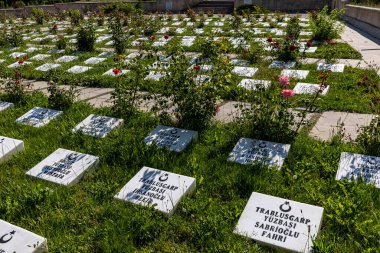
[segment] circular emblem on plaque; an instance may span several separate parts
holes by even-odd
[[[280,205],[279,209],[283,212],[289,212],[291,211],[291,207],[289,203],[289,202],[286,201],[284,204]]]
[[[79,154],[77,153],[70,153],[67,157],[67,158],[69,161],[74,160],[76,160],[78,158]]]
[[[260,142],[262,143],[259,143],[258,147],[259,145],[259,148],[266,148],[267,146],[265,142]]]
[[[372,157],[369,157],[367,161],[368,161],[369,164],[375,165],[376,163],[376,158]]]
[[[173,134],[177,134],[178,132],[179,131],[175,128],[171,130],[170,133]]]
[[[169,175],[167,174],[169,173],[166,173],[164,174],[159,177],[159,181],[163,182],[167,180],[168,180]]]
[[[0,244],[4,244],[10,241],[10,239],[11,241],[13,237],[16,232],[16,231],[13,230],[12,232],[5,234],[4,235],[0,237]]]

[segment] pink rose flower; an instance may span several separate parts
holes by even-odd
[[[280,76],[278,80],[279,80],[280,84],[283,86],[288,86],[290,82],[290,80],[289,76]]]
[[[281,91],[281,95],[285,98],[287,99],[293,96],[294,96],[294,91],[291,89],[285,89]]]

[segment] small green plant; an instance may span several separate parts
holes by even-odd
[[[92,25],[93,24],[86,24],[88,25],[81,26],[78,32],[77,37],[77,48],[79,51],[83,51],[92,52],[95,50],[95,42],[96,40],[95,35],[95,31]]]
[[[57,39],[56,44],[57,49],[64,50],[65,50],[67,46],[67,42],[64,36],[63,35],[59,35]]]
[[[380,115],[377,115],[377,117],[371,121],[370,125],[361,129],[361,133],[356,140],[365,152],[366,154],[374,156],[380,156]]]
[[[337,21],[344,13],[344,9],[341,10],[335,9],[331,11],[330,15],[328,15],[328,6],[326,6],[319,12],[312,12],[310,15],[310,26],[312,30],[313,36],[312,34],[314,40],[323,41],[330,40],[338,38],[340,34],[343,30],[343,25],[337,23]]]

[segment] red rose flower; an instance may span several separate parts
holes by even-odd
[[[166,34],[165,33],[164,37],[166,40],[170,38],[170,36]]]
[[[290,51],[292,51],[296,50],[297,46],[293,44],[291,45],[290,46]]]
[[[23,60],[19,60],[18,63],[20,65],[21,65],[25,62]]]
[[[202,68],[198,65],[195,65],[194,68],[194,70],[200,70]]]
[[[313,42],[312,40],[308,40],[306,44],[306,45],[308,48],[312,46]]]
[[[118,75],[121,71],[120,70],[115,68],[115,69],[112,70],[115,75]]]
[[[270,38],[267,38],[267,42],[271,43],[273,41],[272,37],[268,37]]]

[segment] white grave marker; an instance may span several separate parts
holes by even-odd
[[[253,77],[256,72],[258,71],[258,68],[248,67],[241,67],[237,66],[231,71],[234,73],[240,76],[245,77]]]
[[[0,219],[0,253],[47,253],[47,239],[40,236],[24,229],[4,221]]]
[[[18,152],[22,151],[24,148],[24,142],[20,140],[10,138],[6,137],[0,136],[0,162],[2,162],[8,160],[10,157]]]
[[[283,69],[281,73],[282,76],[288,76],[292,78],[302,79],[306,79],[309,72],[308,70],[297,70]]]
[[[79,181],[87,170],[97,166],[99,159],[98,157],[68,150],[59,148],[54,152],[47,157],[26,173],[28,175],[59,184],[67,186],[73,185]]]
[[[32,62],[24,61],[18,61],[14,63],[13,63],[8,66],[8,68],[15,68],[20,67],[26,65],[32,64]]]
[[[56,62],[65,63],[73,61],[78,59],[80,57],[76,56],[70,56],[64,55],[66,56],[63,56],[57,59]]]
[[[14,106],[14,104],[13,103],[5,102],[0,101],[0,111],[7,110],[5,109],[13,108]]]
[[[255,240],[266,245],[274,246],[286,250],[302,253],[309,253],[312,249],[313,243],[319,231],[321,225],[324,208],[281,198],[254,192],[253,192],[241,216],[235,229],[235,233]]]
[[[74,132],[81,131],[86,134],[91,136],[103,138],[110,132],[115,128],[122,125],[124,121],[123,119],[119,119],[105,116],[100,116],[92,114],[76,126],[73,130]]]
[[[193,192],[196,187],[196,182],[195,178],[185,176],[147,167],[143,167],[121,190],[115,197],[117,199],[126,201],[145,206],[154,206],[154,208],[170,216],[172,216],[180,201],[183,197]]]
[[[304,83],[297,83],[293,90],[294,90],[295,94],[314,94],[320,90],[320,85],[316,84]],[[331,86],[327,86],[322,89],[321,95],[326,95],[330,87]]]
[[[353,179],[356,181],[360,178],[368,184],[373,184],[375,187],[380,188],[380,157],[370,156],[363,155],[343,152],[341,155],[339,167],[338,172],[337,170],[336,180],[348,179],[349,180]]]
[[[261,162],[271,167],[276,167],[280,170],[287,156],[290,149],[291,144],[284,144],[265,141],[253,139],[245,138],[241,138],[232,151],[229,156],[228,161],[230,161],[245,165],[254,163],[255,162]]]
[[[83,63],[88,64],[97,64],[104,61],[105,60],[107,59],[105,58],[96,57],[92,57],[88,59]]]
[[[193,139],[197,139],[198,135],[198,132],[190,130],[188,130],[172,127],[163,126],[159,125],[143,140],[148,145],[154,144],[161,148],[165,147],[173,151],[178,152],[182,151],[190,144]]]
[[[261,87],[268,88],[271,84],[271,82],[267,80],[263,80],[247,79],[242,79],[238,86],[242,87],[249,90],[255,90],[259,87]]]
[[[70,73],[74,73],[76,74],[85,72],[92,68],[93,67],[81,66],[76,65],[71,68],[66,71]]]
[[[35,107],[29,111],[25,114],[16,120],[17,123],[29,125],[35,127],[41,127],[47,124],[52,120],[56,118],[62,114],[64,112],[51,109],[38,107]]]
[[[345,65],[343,64],[327,64],[319,63],[317,67],[317,70],[320,71],[325,70],[335,72],[344,72],[344,69]]]
[[[296,62],[289,62],[279,61],[276,61],[272,62],[269,66],[269,68],[288,68],[286,69],[294,68],[296,64]]]
[[[36,68],[35,70],[47,72],[45,71],[48,71],[52,69],[59,68],[61,65],[60,64],[46,63]]]
[[[35,60],[40,61],[45,59],[51,56],[47,54],[38,54],[30,58],[30,60]]]

